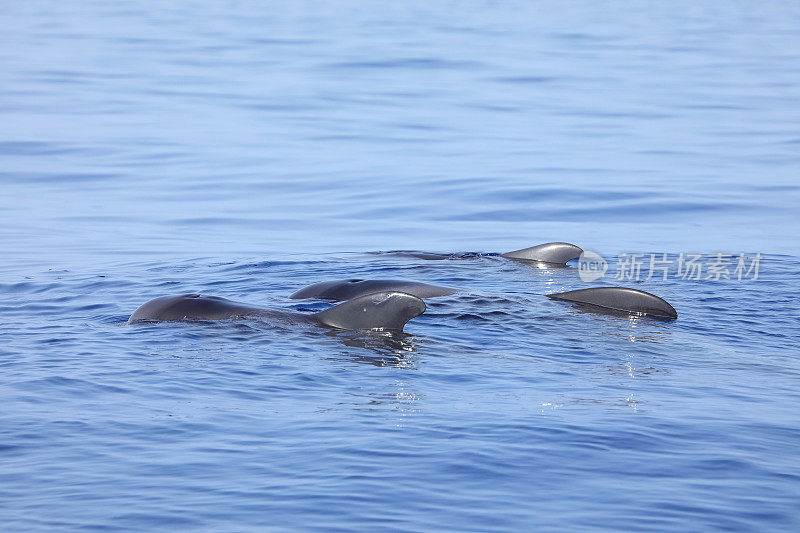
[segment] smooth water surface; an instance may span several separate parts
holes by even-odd
[[[800,385],[797,233],[800,228],[800,7],[793,2],[741,3],[333,2],[329,3],[181,2],[19,2],[4,4],[0,20],[0,515],[3,531],[69,530],[558,531],[796,531],[800,525]],[[458,295],[428,300],[428,312],[407,324],[405,335],[296,328],[250,320],[127,326],[129,313],[151,297],[197,291],[255,304],[314,313],[330,304],[288,299],[296,289],[318,281],[352,277],[410,279],[460,288]],[[573,242],[610,260],[606,278],[588,284],[572,269],[540,269],[488,255],[433,261],[368,252],[397,249],[501,252],[557,239]],[[548,293],[601,284],[635,286],[667,298],[680,313],[674,322],[589,313],[543,297]],[[618,279],[624,253],[704,255],[703,275]],[[720,252],[731,259],[729,279],[708,279],[709,259]],[[759,277],[734,275],[738,255],[761,256]]]

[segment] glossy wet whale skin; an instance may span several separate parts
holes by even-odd
[[[309,323],[350,330],[383,330],[402,331],[403,327],[408,321],[424,312],[426,307],[422,300],[412,295],[396,291],[380,291],[354,298],[317,313],[305,314],[287,310],[263,308],[232,301],[218,296],[209,296],[193,293],[160,297],[149,301],[137,308],[128,320],[128,325],[147,321],[220,320],[251,317],[287,323]]]
[[[348,279],[322,282],[308,286],[299,290],[289,297],[293,299],[308,299],[312,298],[338,301],[347,300],[371,293],[386,291],[394,291],[403,292],[421,298],[429,298],[455,294],[457,290],[453,288],[437,286],[424,283],[403,280],[379,279],[372,280]]]
[[[546,296],[551,299],[589,306],[608,309],[610,310],[644,315],[657,318],[677,319],[678,315],[674,307],[663,299],[651,293],[627,287],[596,287],[550,294]]]

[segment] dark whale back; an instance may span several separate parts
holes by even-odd
[[[221,320],[248,317],[253,317],[284,322],[312,323],[342,329],[387,330],[401,330],[407,322],[425,311],[425,304],[418,297],[395,291],[383,291],[352,299],[318,313],[305,314],[277,309],[262,308],[236,302],[219,297],[196,294],[188,294],[161,297],[147,302],[134,311],[128,321],[129,324],[146,321],[212,320]]]
[[[411,281],[384,279],[373,280],[351,279],[317,283],[301,289],[289,297],[293,299],[308,299],[312,298],[339,301],[347,300],[378,292],[401,292],[420,298],[426,298],[451,295],[457,292],[455,289]]]
[[[427,260],[440,260],[457,259],[478,258],[486,256],[498,256],[520,262],[527,263],[538,263],[556,267],[563,266],[569,261],[579,258],[583,251],[579,246],[564,242],[549,242],[530,247],[505,253],[464,252],[460,253],[442,253],[407,250],[394,250],[383,252],[368,252],[374,254],[410,257]]]
[[[147,302],[136,309],[129,319],[129,323],[144,321],[209,320],[227,319],[239,316],[247,316],[258,314],[259,308],[231,301],[220,297],[191,294],[160,297]]]
[[[661,318],[677,319],[677,312],[673,306],[661,298],[648,292],[630,288],[620,287],[596,287],[546,295],[550,299],[607,309],[614,311],[624,312]]]

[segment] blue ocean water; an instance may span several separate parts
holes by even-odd
[[[792,2],[743,3],[311,2],[14,2],[0,13],[0,517],[3,531],[141,530],[466,531],[796,531],[800,525],[800,388],[797,233],[800,228],[800,6]],[[436,300],[399,335],[340,332],[250,321],[125,326],[135,307],[156,296],[194,291],[309,313],[329,304],[288,299],[296,289],[318,281],[351,277],[408,279],[459,287],[461,293]],[[573,242],[610,260],[605,278],[585,283],[574,269],[539,269],[487,255],[432,261],[369,252],[404,249],[444,252],[501,252],[554,240]],[[542,295],[599,284],[633,286],[664,296],[681,314],[674,323],[587,313]],[[702,276],[678,275],[676,258],[702,254]],[[647,273],[648,259],[664,255],[672,262],[667,278]],[[642,275],[624,277],[625,254],[642,254]],[[757,274],[736,275],[739,258],[760,258]],[[717,253],[729,260],[726,278],[708,275]]]

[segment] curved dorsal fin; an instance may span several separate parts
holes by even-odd
[[[366,295],[344,302],[314,315],[321,324],[340,329],[385,330],[402,331],[403,327],[408,321],[424,312],[426,307],[423,301],[416,297],[405,293],[392,291],[386,291]]]
[[[551,242],[501,254],[502,257],[519,260],[543,262],[557,264],[564,264],[569,261],[578,258],[583,251],[580,247],[566,242]]]
[[[613,310],[662,318],[676,319],[678,315],[673,306],[661,298],[650,293],[636,289],[623,287],[597,287],[545,295],[550,299],[591,306],[604,308]]]

